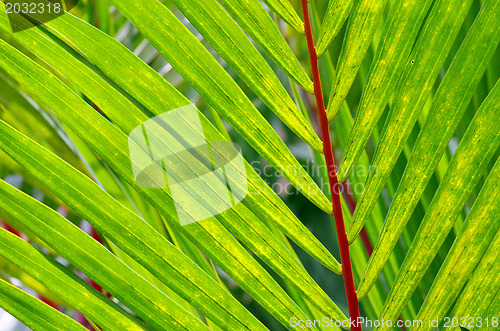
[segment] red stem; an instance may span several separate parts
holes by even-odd
[[[48,305],[57,310],[60,311],[60,309],[59,305],[48,299],[38,294],[38,298],[43,302]]]
[[[307,4],[308,0],[301,0],[302,9],[304,18],[305,29],[314,85],[314,93],[318,107],[317,107],[323,142],[323,147],[326,163],[327,164],[333,211],[339,245],[344,282],[352,331],[362,331],[361,326],[356,323],[360,316],[350,257],[349,248],[342,211],[339,187],[333,153],[331,143],[328,122],[325,107],[321,84],[318,66],[316,50],[314,44],[308,8]]]

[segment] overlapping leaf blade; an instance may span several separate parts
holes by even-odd
[[[76,45],[108,75],[115,78],[117,83],[150,108],[152,112],[158,115],[162,113],[166,107],[174,108],[189,102],[185,98],[143,63],[113,40],[87,25],[83,24],[76,25],[79,21],[75,20],[69,29],[60,28],[55,31],[61,33],[67,32],[73,40],[80,40]],[[68,78],[80,87],[81,91],[93,99],[98,106],[115,118],[124,131],[129,132],[147,118],[138,111],[135,106],[113,89],[108,87],[95,73],[81,65],[78,61],[69,56],[64,57],[65,51],[56,43],[45,37],[37,38],[38,33],[31,31],[22,32],[27,35],[15,34],[16,38],[48,62],[59,69]],[[251,193],[246,200],[254,208],[263,214],[305,250],[333,271],[340,273],[340,265],[324,247],[302,224],[267,185],[260,178],[248,165],[247,170],[251,179],[251,187],[256,193]],[[130,66],[126,68],[111,66],[108,63],[114,61],[116,54],[127,60]],[[205,121],[205,127],[211,130],[206,136],[212,140],[225,140]],[[157,90],[133,89],[135,85],[146,86],[151,78],[157,86]],[[103,53],[95,45],[102,45],[114,50],[112,57],[110,53]],[[124,69],[129,78],[134,77],[135,84],[131,83],[130,79],[123,79]],[[131,116],[125,119],[122,111],[127,111]],[[78,34],[71,34],[70,31],[82,31]],[[164,94],[157,94],[158,89],[162,90]],[[88,80],[93,80],[93,84],[87,84]],[[76,53],[69,48],[69,52]],[[158,100],[163,102],[158,104]]]
[[[104,328],[120,328],[126,330],[144,330],[133,319],[133,317],[122,308],[102,294],[93,288],[66,267],[53,259],[43,254],[22,239],[2,228],[0,231],[0,255],[4,257],[23,270],[76,308]]]
[[[403,263],[384,306],[383,312],[380,317],[389,320],[395,321],[421,280],[447,236],[466,201],[500,144],[500,84],[498,82],[476,114],[454,155],[445,176],[434,196]],[[359,287],[358,295],[361,299],[367,292],[379,274],[375,265],[379,261],[375,261],[366,271]]]
[[[383,245],[388,249],[393,246],[399,237],[424,191],[446,148],[448,143],[466,110],[474,91],[489,63],[500,40],[500,31],[496,28],[500,23],[500,4],[488,1],[480,13],[455,57],[437,91],[424,126],[420,132],[393,200],[377,245]],[[356,238],[366,221],[366,206],[370,207],[372,203],[368,202],[361,206],[356,219],[349,229],[348,238],[351,243]],[[385,255],[376,255],[375,259],[382,261],[388,257]]]
[[[286,296],[274,283],[258,265],[251,259],[246,258],[247,260],[244,267],[241,263],[247,253],[234,242],[230,244],[235,239],[222,229],[217,229],[216,223],[207,221],[202,223],[197,223],[190,226],[189,231],[184,230],[183,232],[188,235],[190,239],[196,241],[200,247],[212,247],[207,252],[211,258],[230,272],[231,276],[260,301],[264,303],[270,311],[275,313],[278,318],[285,324],[290,316],[301,315],[300,311],[294,310],[293,305]],[[82,120],[74,117],[76,113],[69,116],[61,111],[56,111],[60,107],[59,103],[52,99],[44,100],[52,104],[52,109],[62,116],[66,122],[74,124],[72,128],[86,136],[88,142],[92,145],[91,138],[96,138],[96,133],[90,134],[87,132],[93,132],[99,124],[101,128],[97,135],[102,134],[102,128],[109,124],[102,120],[99,115],[89,109],[90,112],[83,117],[90,127],[82,128]],[[122,171],[129,166],[124,166],[127,162],[123,160],[121,165],[117,165],[116,160],[118,155],[122,155],[120,159],[126,158],[126,153],[123,146],[113,153],[109,153],[110,146],[100,146],[93,145],[92,147],[102,154],[112,166],[119,170],[120,175],[130,180],[130,175]],[[165,203],[161,203],[162,198],[156,193],[155,206],[167,216],[172,215],[172,206],[166,206]],[[344,318],[334,304],[330,302],[328,305],[321,305],[321,309],[326,309],[330,314],[334,313],[339,318]],[[251,286],[253,283],[258,284],[264,283],[267,283],[266,287],[274,287],[272,294],[264,296],[257,285]],[[235,259],[243,270],[249,270],[250,265],[254,266],[252,272],[236,272],[234,265]],[[283,259],[282,258],[270,259],[265,260],[273,266],[279,265]],[[119,134],[113,132],[113,142],[109,141],[111,145],[117,145]],[[251,229],[250,235],[256,238],[263,236],[257,230]],[[213,238],[226,238],[225,242],[213,242]],[[242,221],[251,221],[252,217],[245,217],[239,216]],[[259,252],[266,253],[266,247],[257,247]],[[313,283],[309,282],[309,288],[319,288]],[[33,88],[38,85],[31,80],[29,85]],[[294,283],[292,278],[287,278],[295,284],[301,284],[301,279]],[[52,81],[49,85],[53,87],[59,83]],[[285,311],[276,309],[281,307],[287,307]],[[101,143],[110,137],[99,139]],[[277,304],[280,301],[286,302],[286,305]],[[236,225],[240,226],[244,224],[237,221]],[[281,274],[290,271],[282,269]],[[38,76],[44,76],[38,70]],[[233,247],[230,252],[227,248],[232,246]],[[253,244],[257,243],[259,241],[254,239]],[[151,197],[154,194],[144,194]],[[237,211],[233,216],[238,216]],[[321,291],[315,291],[321,295]],[[88,108],[82,106],[79,108]],[[222,255],[221,252],[227,252]],[[79,213],[86,212],[84,210]]]
[[[0,194],[1,198],[0,206],[53,248],[69,261],[129,307],[145,320],[158,328],[178,328],[183,327],[194,330],[209,330],[200,320],[182,308],[175,302],[132,270],[99,243],[54,211],[0,180]],[[7,150],[13,147],[9,142],[24,139],[19,135],[0,120],[0,135],[2,139],[1,148]]]
[[[245,31],[252,39],[284,72],[305,90],[312,93],[314,89],[312,81],[307,75],[274,22],[258,0],[236,1],[224,0],[219,1]]]
[[[116,0],[115,6],[131,20],[148,39],[184,78],[229,122],[247,141],[254,148],[294,186],[317,206],[326,211],[331,211],[331,204],[311,178],[291,153],[269,124],[258,112],[234,81],[212,57],[204,47],[165,6],[154,0],[139,3],[125,0]],[[68,35],[70,40],[83,48],[90,47],[82,44],[80,30],[83,23],[71,15],[65,15],[57,20],[50,21],[47,25],[63,32]],[[162,96],[155,94],[155,100],[147,100],[155,105],[159,103],[164,112],[174,108],[165,109],[165,105],[173,103],[168,101],[170,96],[176,100],[177,107],[186,105],[186,99],[176,97],[177,92],[160,77],[150,77],[157,74],[152,71],[148,71],[148,79],[154,79],[166,95]],[[106,72],[114,80],[130,82],[131,77],[117,77],[116,73],[110,75]],[[152,9],[163,19],[152,21],[149,14]],[[108,50],[100,49],[101,53],[107,53],[117,61],[124,62]],[[137,81],[142,85],[144,80],[135,73]],[[140,101],[149,108],[155,109],[155,107]],[[139,92],[130,90],[126,91],[133,95]],[[114,47],[122,49],[120,44]]]
[[[111,86],[96,73],[96,69],[88,68],[82,58],[71,49],[64,49],[53,37],[34,29],[13,36],[41,58],[70,80],[119,126],[127,133],[148,118],[133,104]],[[255,172],[251,167],[247,165],[247,170],[250,180],[250,192],[245,201],[253,209],[257,210],[292,239],[301,247],[334,272],[340,273],[340,265],[324,247],[305,227]],[[96,61],[101,60],[99,65],[105,69],[110,67],[104,67],[107,58],[98,51],[92,52],[92,43],[87,39],[88,48],[84,48],[84,43],[78,44],[91,59]],[[112,39],[104,37],[96,30],[84,25],[79,28],[87,27],[90,31],[94,31],[95,42],[111,47],[116,43]],[[203,117],[206,137],[215,141],[224,139]],[[176,94],[170,96],[168,100],[172,107],[181,102],[188,102],[181,94],[172,89]],[[135,96],[142,101],[146,97],[156,95],[155,91],[147,91]],[[134,57],[126,51],[121,50],[120,55],[133,61]],[[128,72],[139,72],[147,66],[139,64]],[[155,105],[150,109],[153,114],[160,115],[161,109]],[[123,73],[124,68],[109,68]]]
[[[388,0],[360,0],[355,4],[350,16],[340,56],[338,62],[336,78],[332,86],[328,103],[327,112],[328,118],[331,120],[337,113],[345,99],[352,85],[374,35],[380,24],[387,1]]]
[[[68,316],[45,304],[43,302],[1,279],[0,280],[0,306],[28,327],[34,330],[47,331],[57,330],[80,331],[85,331],[86,329]]]
[[[238,25],[216,0],[173,0],[177,6],[211,45],[226,61],[267,106],[295,133],[316,150],[322,151],[322,144],[312,127],[289,96],[274,72]],[[191,40],[179,33],[176,40],[185,39],[192,46],[188,51],[194,55],[190,62],[198,61],[208,63],[207,57],[212,57],[207,53],[203,54],[193,45],[195,38],[191,36]],[[224,89],[230,85],[224,83],[225,77],[214,69],[214,65],[205,67],[206,71],[217,77]],[[173,50],[168,46],[158,50],[164,54],[171,54]],[[264,117],[259,122],[253,123],[262,127],[262,131],[266,132],[270,126],[263,126]],[[177,52],[175,58],[183,59],[180,53],[182,48],[175,44]],[[248,117],[254,116],[251,109],[246,111]],[[178,66],[187,68],[187,63],[179,62]],[[206,75],[200,75],[194,79],[206,79]],[[172,58],[168,59],[175,68],[176,62]],[[153,33],[144,32],[151,38],[155,38]],[[143,29],[148,30],[148,26],[144,24]],[[312,91],[312,83],[307,90]],[[173,38],[173,34],[166,38]]]
[[[162,281],[170,286],[213,320],[230,329],[252,328],[263,329],[265,328],[209,276],[168,242],[156,231],[136,215],[115,201],[97,185],[63,161],[39,148],[32,149],[43,154],[33,160],[33,153],[24,159],[18,154],[17,160],[43,183],[95,226],[100,231]],[[31,69],[25,77],[31,79],[28,84],[32,90],[43,91],[39,96],[47,100],[53,110],[70,123],[77,132],[82,131],[87,133],[86,139],[100,137],[99,142],[94,141],[100,148],[91,145],[97,151],[114,160],[111,164],[121,161],[121,170],[130,162],[126,153],[127,138],[116,129],[105,125],[106,121],[91,108],[69,90],[55,91],[62,87],[62,83],[40,71],[35,74],[33,70],[42,70],[33,64],[24,63],[24,70]],[[75,116],[78,112],[68,113],[69,109],[75,109],[71,102],[79,104],[78,110],[88,109],[89,116],[82,120],[83,116]],[[218,238],[227,237],[225,229],[213,227],[211,228],[220,232]],[[6,57],[0,56],[2,67],[7,68]],[[1,40],[2,55],[9,54]],[[122,171],[119,175],[131,177],[131,173],[127,175]],[[72,174],[72,181],[67,181],[68,174]],[[163,198],[164,209],[168,206]],[[22,152],[22,148],[11,152]],[[46,160],[41,164],[36,160]],[[20,60],[13,68],[22,63]],[[39,82],[44,79],[46,84]],[[9,53],[12,57],[16,53]],[[102,144],[105,140],[109,144]]]
[[[343,156],[339,173],[339,178],[341,182],[345,180],[358,160],[371,134],[383,112],[406,64],[411,61],[408,58],[422,23],[432,0],[401,0],[394,8],[389,15],[382,34],[381,41],[368,74],[367,84],[364,88],[360,104],[357,110],[353,129],[349,134],[349,138],[343,152]]]
[[[500,158],[491,171],[462,228],[447,256],[415,320],[422,320],[429,317],[442,319],[450,308],[486,251],[500,228],[500,204],[491,203],[494,201],[500,201],[500,165]]]
[[[315,203],[324,208],[326,200],[319,189],[314,189],[315,184],[267,122],[262,117],[237,85],[199,42],[165,6],[154,0],[146,0],[139,3],[134,1],[122,0],[114,0],[110,2],[133,23],[170,63],[234,128],[271,164],[277,168],[292,184]],[[151,20],[150,15],[151,10],[155,11],[159,19]],[[291,170],[282,166],[291,165]]]
[[[374,156],[372,162],[372,168],[376,170],[371,172],[366,182],[364,193],[357,205],[354,216],[354,222],[364,222],[369,216],[373,207],[379,196],[399,156],[428,97],[435,79],[445,60],[463,21],[472,1],[457,1],[457,4],[453,1],[444,1],[436,3],[433,7],[425,25],[418,38],[417,43],[411,55],[415,62],[407,67],[399,87],[396,99],[390,111]],[[434,29],[440,29],[441,33],[436,34]],[[345,173],[341,176],[345,178]]]

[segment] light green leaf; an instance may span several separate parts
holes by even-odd
[[[73,50],[68,48],[64,49],[53,37],[34,28],[21,33],[11,34],[17,40],[59,71],[70,80],[119,126],[127,133],[148,119],[137,107],[117,91],[106,81],[98,75],[97,69],[93,67]],[[336,260],[296,217],[283,202],[265,183],[248,164],[247,171],[249,175],[249,193],[245,201],[251,208],[261,213],[302,248],[330,269],[337,273],[341,272],[340,264]],[[126,85],[118,81],[121,86],[127,89],[139,100],[151,106],[150,110],[156,115],[161,114],[166,107],[144,101],[158,99],[158,90],[163,86],[170,89],[164,93],[169,98],[163,99],[168,107],[175,107],[179,104],[188,102],[183,96],[147,67],[129,52],[120,47],[114,51],[115,56],[129,59],[128,63],[137,63],[134,67],[130,64],[128,68],[109,66],[108,53],[102,53],[94,44],[104,45],[108,48],[116,47],[117,42],[87,25],[82,25],[77,28],[89,34],[93,39],[83,39],[88,35],[71,36],[82,41],[76,45],[105,72],[111,70],[114,77],[119,77],[127,72],[128,76],[139,75],[144,72],[140,81],[142,85],[147,85],[149,80],[143,79],[149,74],[153,77],[158,77],[156,90],[135,90],[135,94],[128,80]],[[201,114],[206,136],[211,141],[226,140],[209,123]],[[7,22],[0,17],[4,27]]]
[[[112,0],[112,4],[129,19],[183,77],[241,134],[246,138],[249,143],[271,163],[277,165],[275,155],[276,151],[285,158],[292,161],[293,157],[271,127],[259,113],[231,77],[223,69],[206,49],[170,11],[167,7],[155,0],[147,0],[140,2],[125,0]],[[250,49],[257,54],[255,47],[245,49],[245,44],[250,42],[240,30],[240,39],[233,44],[232,38],[237,37],[231,27],[238,29],[236,25],[219,5],[214,2],[212,8],[207,8],[203,17],[200,6],[189,7],[189,10],[197,10],[191,14],[185,6],[181,7],[185,12],[200,29],[222,55],[229,59],[229,54],[240,48],[238,52],[241,58],[236,63],[236,58],[232,56],[233,66],[244,66],[242,70],[246,71],[245,75],[249,75],[260,66],[268,67],[261,58],[257,63],[251,54],[245,59],[245,53]],[[276,76],[272,73],[265,73],[264,84],[258,74],[253,80],[260,80],[258,90],[264,93],[266,89],[271,90],[275,83],[271,83],[270,76],[275,80]],[[310,127],[308,131],[295,129],[295,133],[308,132],[310,137],[305,140],[316,150],[322,150],[322,144]],[[297,117],[291,121],[296,128],[304,125]],[[264,101],[272,103],[275,96],[267,95]],[[272,110],[281,112],[278,103],[273,103]],[[211,15],[225,15],[215,22]],[[153,21],[150,16],[151,11],[155,11],[156,17]],[[185,4],[179,0],[178,5]],[[224,46],[221,41],[229,43]],[[223,23],[227,26],[216,26]],[[295,109],[296,116],[300,113]],[[231,39],[226,37],[231,33]],[[281,97],[276,101],[285,99]],[[286,94],[283,89],[281,94]],[[286,120],[283,113],[282,119]],[[198,19],[200,24],[196,24]]]
[[[432,0],[401,0],[391,12],[384,27],[380,43],[368,74],[368,79],[364,88],[359,106],[357,110],[354,125],[349,135],[346,146],[343,151],[343,156],[339,172],[339,179],[342,183],[348,176],[361,154],[371,134],[383,112],[406,64],[418,33]]]
[[[444,178],[435,194],[402,265],[385,304],[380,318],[395,321],[418,285],[447,236],[466,201],[500,144],[500,83],[497,83],[476,114],[454,155]],[[358,289],[358,298],[363,298],[379,275],[379,260],[375,260],[367,267]]]
[[[498,330],[499,323],[498,310],[500,303],[499,297],[500,279],[499,275],[500,271],[500,231],[497,231],[496,235],[482,259],[456,303],[454,308],[449,317],[451,318],[456,317],[459,319],[463,317],[473,317],[476,321],[476,329],[481,330]],[[452,327],[442,329],[447,331],[455,328]],[[478,317],[481,317],[481,325],[479,325]]]
[[[43,254],[22,239],[0,227],[0,256],[2,256],[23,270],[76,308],[99,325],[105,329],[139,330],[143,330],[126,311],[104,295],[93,288],[82,279],[67,268],[52,258]]]
[[[328,103],[327,112],[330,121],[337,113],[345,99],[352,85],[374,35],[380,24],[387,1],[388,0],[358,0],[355,5],[350,16],[340,56],[338,61],[336,78],[333,82]]]
[[[290,316],[301,316],[301,312],[295,308],[293,303],[268,274],[248,254],[220,224],[214,219],[192,224],[188,228],[182,227],[171,218],[176,215],[171,199],[161,190],[145,190],[136,186],[165,216],[172,220],[172,224],[200,247],[204,248],[207,255],[230,274],[232,278],[236,281],[280,319],[283,324],[288,325]],[[135,185],[130,169],[130,162],[127,155],[127,140],[126,136],[112,129],[106,121],[88,106],[83,104],[72,96],[71,92],[62,92],[50,95],[43,93],[38,95],[73,129],[81,134],[84,139],[124,178],[128,180],[131,185]],[[269,245],[273,242],[272,238],[264,238],[264,231],[258,231],[259,223],[254,222],[252,227],[249,223],[257,219],[243,209],[235,209],[219,215],[220,219],[244,240],[249,236],[253,239],[247,241],[264,260],[278,270],[279,274],[306,293],[312,290],[321,297],[317,304],[331,315],[344,319],[340,311],[305,273],[303,269],[295,267],[295,272],[291,271],[290,267],[298,264],[287,258],[286,250],[277,250],[279,246],[274,245],[275,249],[269,252]],[[11,58],[16,57],[17,63],[22,63],[31,70],[29,75],[22,77],[17,74],[11,62],[2,65],[33,90],[44,89],[50,85],[51,90],[64,89],[56,79],[51,79],[38,67],[26,62],[23,58],[9,50]],[[87,208],[82,207],[81,202],[67,196],[75,189],[68,189],[64,194],[69,205],[76,209],[90,221],[92,217]],[[61,185],[57,186],[44,182],[54,190],[61,190]],[[165,282],[164,275],[158,276],[158,270],[149,270]],[[109,205],[102,212],[109,217]],[[42,85],[37,81],[41,79],[50,81]],[[77,112],[72,104],[79,104]],[[96,192],[90,196],[94,197],[100,193]],[[38,80],[31,78],[35,73]],[[104,217],[96,217],[94,222]],[[297,274],[305,275],[297,278]],[[63,100],[59,95],[65,95]],[[214,237],[219,240],[214,242]],[[131,255],[135,253],[127,251]],[[240,221],[234,222],[235,218]]]
[[[321,31],[320,32],[316,47],[317,56],[320,57],[323,55],[337,35],[344,24],[350,13],[353,6],[357,0],[348,0],[344,1],[334,0],[330,0],[324,17],[322,23]]]
[[[400,85],[399,92],[386,121],[372,161],[371,170],[365,186],[365,190],[356,207],[354,215],[354,222],[362,224],[369,216],[399,156],[428,97],[435,79],[453,43],[455,37],[470,6],[471,0],[464,1],[459,0],[437,2],[430,13],[425,26],[421,32],[411,56],[415,63],[408,66]],[[440,33],[436,34],[435,29],[439,29]],[[356,237],[351,235],[350,240]]]
[[[288,0],[263,0],[264,3],[275,13],[279,16],[287,23],[293,28],[300,33],[304,35],[304,24],[293,7]]]
[[[435,95],[424,126],[420,132],[395,195],[392,202],[380,237],[377,246],[384,245],[388,252],[395,244],[412,214],[442,156],[445,149],[467,107],[475,89],[488,65],[500,40],[500,31],[497,27],[500,23],[500,3],[496,1],[487,1],[465,39],[448,70]],[[361,230],[366,221],[373,204],[377,201],[375,196],[364,196],[367,201],[358,206],[357,217],[350,227],[348,233],[348,241],[352,243]],[[381,261],[385,260],[387,255],[377,255],[373,258]]]
[[[75,309],[71,305],[52,292],[39,282],[16,266],[0,256],[0,267],[2,271],[0,274],[0,278],[4,278],[4,276],[17,279],[26,287],[36,292],[40,298],[42,297],[58,305],[66,307],[70,309]],[[3,211],[1,217],[5,220],[7,217],[9,224],[15,224],[15,229],[22,233],[23,236],[26,235],[24,231],[30,231],[18,222],[16,223],[12,222],[14,219],[10,215]],[[29,236],[27,241],[34,245],[38,245],[38,243],[33,242]],[[51,248],[48,254],[52,254],[53,250]],[[43,248],[48,248],[47,244],[44,244]]]
[[[113,0],[116,7],[127,16],[169,61],[198,91],[247,141],[255,149],[293,185],[312,202],[325,211],[331,211],[331,204],[272,128],[259,113],[237,85],[199,42],[165,6],[154,0],[146,0],[140,3],[126,0]],[[160,109],[164,112],[187,104],[187,99],[176,97],[177,92],[152,70],[143,69],[148,83],[144,85],[144,77],[135,72],[133,76],[124,77],[123,72],[124,68],[113,67],[108,64],[105,73],[115,81],[124,81],[130,86],[132,78],[146,89],[154,85],[156,89],[162,88],[163,94],[157,90],[152,101],[149,97],[154,94],[148,93],[148,100],[139,100],[150,109]],[[46,25],[68,35],[70,41],[87,50],[90,45],[83,45],[81,31],[86,24],[70,15],[64,15],[58,19],[51,21]],[[100,47],[96,50],[103,56],[109,55],[118,63],[124,62],[109,49],[105,50]],[[164,19],[152,21],[149,14],[153,10]],[[123,49],[122,45],[113,45],[116,51]],[[126,89],[133,96],[139,92]],[[177,106],[166,108],[165,106],[173,103]],[[130,67],[129,63],[124,63],[124,67]],[[93,31],[92,38],[98,33]],[[116,70],[109,74],[108,70]],[[172,54],[177,54],[174,59]],[[182,43],[182,49],[178,43]],[[120,72],[119,78],[116,72]],[[168,99],[174,98],[174,102]],[[137,63],[138,59],[132,60]]]
[[[89,64],[73,50],[66,47],[66,51],[52,36],[42,33],[37,29],[32,29],[11,35],[48,63],[59,70],[65,77],[69,79],[125,131],[129,132],[148,118],[140,112],[135,105],[118,92],[99,76],[96,69],[88,68],[79,61]],[[167,107],[148,102],[148,100],[156,100],[162,95],[166,96],[163,100],[168,107],[177,107],[188,102],[184,97],[123,47],[116,47],[117,42],[87,25],[80,25],[63,31],[72,31],[76,29],[85,32],[75,36],[71,35],[74,40],[82,40],[76,45],[90,58],[113,77],[122,77],[124,73],[129,73],[128,78],[136,74],[141,85],[148,85],[148,80],[143,77],[154,77],[157,86],[156,90],[131,89],[130,82],[125,80],[128,85],[118,82],[140,101],[151,106],[150,110],[158,116]],[[247,172],[251,180],[248,195],[246,201],[250,207],[259,211],[307,252],[330,269],[338,273],[342,272],[339,264],[336,260],[297,218],[255,172],[251,167],[247,165]],[[106,58],[109,53],[103,53],[94,44],[104,45],[109,49],[114,49],[113,55],[128,59],[129,66],[125,68],[109,66],[114,60]],[[206,133],[208,139],[213,141],[224,140],[203,116],[205,129],[211,130]],[[0,18],[1,26],[7,29],[7,20]],[[162,87],[168,88],[164,93],[159,95],[158,90]],[[87,34],[93,38],[86,39]]]
[[[74,331],[83,331],[88,330],[74,320],[53,308],[45,304],[41,301],[0,278],[0,306],[12,315],[31,329],[43,331],[63,330]]]
[[[209,330],[206,326],[197,318],[185,310],[127,266],[103,246],[56,212],[4,182],[0,179],[0,207],[10,214],[60,254],[144,319],[154,326],[161,329],[180,328],[195,330]],[[1,120],[0,123],[0,135],[5,142],[23,138]],[[11,146],[7,143],[1,142],[0,146],[7,151]]]
[[[485,253],[500,227],[500,204],[491,202],[500,200],[500,158],[491,171],[462,228],[440,269],[415,320],[433,319],[437,318],[442,319],[448,311]]]
[[[229,15],[223,7],[215,0],[173,0],[176,5],[211,45],[227,62],[243,80],[270,109],[294,132],[302,139],[316,150],[322,150],[322,144],[316,133],[287,93],[276,75],[271,68],[238,25]],[[208,65],[204,70],[220,80],[221,85],[231,86],[223,83],[225,79],[230,78],[222,75],[223,70],[216,70],[215,67],[220,67],[208,52],[202,53],[203,46],[189,33],[182,34],[178,29],[177,38],[175,45],[177,52],[174,56],[170,56],[169,62],[176,68],[176,63],[173,58],[181,59],[184,57],[179,55],[179,39],[184,40],[192,46],[186,50],[193,59],[188,59],[186,53],[186,62],[178,62],[178,66],[185,67],[192,66],[194,61],[205,64],[209,64],[208,57],[213,61],[215,65]],[[158,49],[168,58],[166,54],[173,54],[168,42],[162,42]],[[142,25],[143,32],[147,37],[157,39],[154,30],[147,32],[153,24]],[[261,126],[264,133],[269,127],[256,122],[255,125]],[[246,111],[247,118],[254,116],[252,112],[256,111]],[[175,36],[164,34],[166,41]],[[169,26],[173,26],[172,19],[167,18]],[[205,75],[200,75],[197,80],[206,79]],[[311,82],[308,87],[310,92],[314,89]],[[194,45],[195,41],[201,46],[197,49]],[[166,14],[168,9],[162,5]],[[263,123],[264,119],[262,116],[259,121]],[[281,36],[286,48],[286,41]],[[269,22],[271,27],[273,22]]]
[[[313,93],[314,87],[311,79],[307,75],[274,22],[258,0],[237,1],[227,0],[221,0],[219,1],[251,38],[284,72],[305,90],[310,93]]]
[[[260,329],[264,327],[209,276],[173,246],[169,242],[135,214],[125,208],[110,197],[93,182],[70,166],[39,147],[30,149],[43,153],[37,157],[35,151],[28,155],[16,154],[17,160],[34,175],[71,206],[76,208],[79,213],[93,223],[96,228],[170,287],[205,314],[229,329],[247,327]],[[72,102],[79,104],[79,111],[86,109],[99,120],[87,117],[88,122],[95,131],[97,127],[104,131],[106,121],[74,94],[66,89],[59,93],[53,92],[62,88],[62,84],[42,71],[38,71],[35,79],[26,85],[43,93],[39,95],[49,99],[53,110],[61,115],[60,111],[68,115],[68,110],[72,108]],[[109,156],[115,160],[121,160],[122,164],[131,163],[125,151],[128,139],[116,129],[110,131],[108,126],[107,140],[110,145],[104,144],[105,139],[98,139]],[[73,114],[69,114],[78,131],[85,131],[87,125],[78,117],[73,116],[78,113],[73,110]],[[86,138],[99,136],[89,130]],[[5,58],[0,57],[1,66],[6,68]],[[6,45],[0,41],[1,48],[7,53]],[[35,71],[36,65],[24,66]],[[202,290],[207,287],[211,289],[209,294]],[[32,70],[30,75],[24,77],[34,79]],[[39,163],[41,159],[45,160],[43,168]],[[67,176],[73,176],[73,181],[67,181]],[[22,148],[10,151],[21,153]],[[10,141],[20,143],[21,139],[14,139]],[[131,177],[131,173],[127,175],[121,174],[126,178]],[[116,149],[120,141],[122,149]],[[46,84],[40,83],[40,79],[45,80]],[[82,198],[82,193],[86,193],[84,201]],[[26,143],[30,140],[22,140]]]
[[[5,111],[0,110],[0,117],[13,126],[21,130],[27,135],[38,142],[45,147],[61,156],[81,171],[85,171],[79,159],[60,136],[56,129],[50,125],[46,118],[24,97],[18,87],[10,85],[7,78],[0,74],[0,108],[5,107]],[[4,21],[4,16],[0,14],[0,21]],[[36,127],[28,124],[37,122]]]
[[[82,92],[89,97],[125,132],[129,132],[148,118],[128,100],[113,88],[90,68],[84,65],[86,61],[71,49],[61,47],[54,38],[35,29],[31,29],[22,33],[11,34],[17,40],[59,71],[67,78],[71,80]],[[251,178],[249,194],[246,200],[249,206],[263,214],[281,230],[296,242],[299,246],[312,255],[326,266],[335,272],[341,273],[340,265],[324,247],[293,214],[255,172],[251,167],[247,165],[247,172]],[[204,121],[205,129],[211,130],[206,132],[208,140],[225,140],[212,127],[208,125],[208,121]],[[106,45],[114,40],[105,37],[104,40],[99,40],[100,45]],[[186,100],[178,93],[170,97],[171,102],[177,99]],[[85,53],[93,59],[98,57],[100,53]],[[156,107],[152,111],[158,116],[161,110]],[[123,56],[130,55],[126,51],[118,54]],[[139,73],[142,66],[134,70]],[[92,50],[91,46],[84,49]],[[107,59],[101,57],[102,62]],[[123,72],[121,68],[116,69]],[[156,94],[153,90],[152,94]]]

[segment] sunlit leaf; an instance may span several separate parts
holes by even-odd
[[[490,173],[478,197],[453,245],[436,278],[416,319],[418,320],[430,316],[441,320],[450,308],[490,245],[494,245],[492,241],[500,226],[500,204],[491,204],[490,201],[499,201],[500,195],[498,188],[500,184],[500,158]],[[485,255],[486,259],[491,258]]]
[[[83,331],[87,329],[67,316],[53,308],[45,304],[41,301],[16,287],[8,283],[4,280],[0,279],[0,306],[2,307],[12,315],[22,322],[28,327],[34,330],[48,331],[57,330],[66,330],[71,331],[76,330]]]
[[[305,90],[312,93],[314,89],[312,81],[307,75],[274,22],[258,0],[239,1],[223,0],[219,1],[251,38],[254,42],[258,44],[267,55],[286,73]]]
[[[316,50],[318,57],[322,56],[327,49],[330,44],[337,35],[348,17],[352,8],[356,1],[352,0],[342,1],[330,0],[324,17],[322,22],[322,26],[317,43]]]
[[[395,102],[391,108],[387,119],[371,165],[372,170],[366,182],[364,193],[356,207],[354,222],[364,222],[369,216],[374,204],[377,200],[398,158],[430,92],[435,79],[453,43],[454,37],[457,33],[472,1],[457,1],[457,4],[452,1],[438,2],[432,9],[427,19],[428,23],[421,32],[411,56],[413,63],[409,64],[403,76]],[[346,174],[343,166],[341,166],[341,177],[345,178]],[[441,34],[434,33],[435,29],[441,29]],[[452,7],[455,11],[451,14]]]
[[[304,25],[301,19],[293,7],[288,0],[264,0],[262,1],[293,28],[297,31],[302,34],[304,33]]]
[[[327,115],[330,120],[336,115],[347,95],[356,76],[370,44],[375,33],[380,24],[387,0],[358,0],[354,6],[348,22],[347,29],[337,67],[337,75],[332,85],[327,108]]]
[[[435,95],[425,123],[416,142],[386,219],[384,228],[379,239],[379,245],[383,244],[388,248],[396,242],[415,208],[450,139],[465,111],[474,91],[489,63],[500,40],[500,30],[496,28],[500,23],[500,5],[496,2],[488,1],[477,18],[449,68]],[[366,215],[373,204],[371,200],[362,202],[357,209],[357,218],[348,230],[348,238],[351,243],[356,238],[367,219]],[[378,255],[376,259],[385,260],[384,255]],[[367,200],[375,198],[370,195],[363,197]]]
[[[33,199],[23,194],[4,182],[0,180],[0,194],[2,198],[0,206],[8,212],[81,270],[143,318],[158,328],[172,328],[184,325],[192,325],[194,329],[208,329],[201,321],[179,306],[167,296],[145,280],[127,266],[99,243],[54,211]],[[4,123],[0,121],[0,130],[2,138],[7,139],[9,129]]]
[[[440,184],[428,209],[409,250],[385,304],[380,318],[394,321],[414,291],[452,227],[457,217],[474,187],[500,144],[500,112],[498,107],[500,98],[500,81],[484,102],[474,118],[453,157],[444,179]],[[359,287],[358,294],[361,299],[365,295],[373,283],[378,274],[380,260],[373,260],[373,263],[369,264]],[[379,249],[384,249],[383,244]]]
[[[389,99],[393,93],[399,78],[408,60],[411,50],[428,9],[432,2],[431,0],[401,0],[392,10],[384,27],[380,43],[368,75],[367,82],[364,88],[360,104],[357,110],[353,129],[351,131],[344,150],[339,175],[341,182],[346,178],[359,158]]]
[[[110,299],[93,288],[82,279],[54,259],[43,254],[22,239],[2,228],[0,231],[0,255],[4,257],[46,286],[104,328],[120,328],[126,330],[144,330],[133,319],[133,317]]]

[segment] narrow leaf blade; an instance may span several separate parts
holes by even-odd
[[[447,236],[471,192],[500,144],[500,83],[497,84],[476,114],[454,155],[445,176],[438,189],[424,217],[386,301],[381,318],[395,320],[415,290]],[[358,294],[361,298],[377,278],[379,272],[374,272],[374,266],[380,261],[375,261],[366,271],[360,285]]]
[[[0,280],[0,306],[28,327],[35,330],[47,331],[58,330],[83,331],[88,330],[69,317],[44,303],[40,300],[1,279]]]
[[[352,8],[356,1],[357,0],[338,1],[334,0],[330,0],[324,17],[322,22],[322,26],[317,43],[316,49],[318,58],[322,56],[328,48],[331,43],[335,38],[344,24],[350,13]]]

